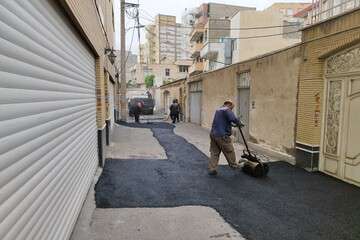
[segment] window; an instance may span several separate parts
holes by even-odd
[[[188,66],[182,65],[180,65],[179,68],[179,72],[188,72]]]
[[[170,76],[170,69],[166,68],[165,70],[165,74],[166,76]]]
[[[286,14],[286,10],[284,9],[280,9],[280,12],[285,15]]]

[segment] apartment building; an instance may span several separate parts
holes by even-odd
[[[183,65],[167,64],[136,64],[131,71],[131,78],[135,84],[141,88],[145,89],[145,77],[148,75],[155,75],[154,84],[155,88],[172,81],[177,79],[186,77],[187,73],[188,72],[179,67]]]
[[[155,64],[166,64],[173,63],[179,60],[190,60],[189,43],[189,35],[191,28],[185,23],[176,23],[176,17],[167,15],[160,14],[155,17],[155,24],[147,25],[145,29],[146,31],[146,43],[142,44],[141,49],[142,63]]]
[[[156,42],[158,41],[158,37],[155,30],[156,29],[156,25],[152,24],[145,26],[145,30],[146,42],[142,44],[141,43],[139,58],[139,62],[142,63],[147,63],[152,64],[156,62],[157,61],[156,56]]]
[[[159,14],[155,18],[155,38],[156,36],[155,43],[155,63],[160,64],[165,64],[172,63],[176,61],[176,17],[172,16]]]
[[[312,3],[291,2],[285,3],[287,2],[278,2],[273,4],[264,11],[271,11],[275,12],[280,13],[284,16],[291,17],[296,13],[312,5],[310,4]]]
[[[97,167],[103,164],[103,146],[105,142],[107,124],[113,121],[115,105],[114,98],[116,83],[115,69],[107,55],[112,53],[114,29],[112,1],[72,0],[44,0],[34,1],[0,1],[1,14],[0,37],[0,155],[1,162],[0,171],[1,182],[0,215],[0,240],[25,239],[40,239],[63,240],[69,239],[78,216],[92,182]]]
[[[140,57],[143,58],[142,56],[139,56],[135,54],[130,51],[125,51],[126,61],[126,65],[125,69],[126,73],[126,78],[129,84],[131,85],[132,83],[132,75],[131,71],[134,66],[138,63]],[[121,51],[116,51],[116,57],[114,65],[116,66],[116,68],[120,70],[121,68]]]
[[[360,7],[360,1],[356,0],[313,0],[313,4],[312,5],[313,7],[310,15],[309,16],[310,20],[310,24],[312,24],[329,19],[330,18],[334,17]]]
[[[191,31],[191,26],[183,23],[177,23],[176,26],[176,61],[178,61],[191,60],[191,56],[190,47],[189,35]]]
[[[264,54],[291,46],[301,41],[301,34],[300,30],[303,25],[304,19],[285,16],[276,11],[264,10],[266,11],[240,11],[231,18],[230,30],[230,38],[232,42],[232,62],[235,63],[239,62]],[[261,28],[261,26],[278,26],[280,27],[266,28]],[[239,30],[241,29],[247,29],[245,30]]]
[[[207,3],[199,6],[194,12],[195,21],[193,25],[193,28],[190,34],[191,50],[191,56],[193,60],[193,63],[189,71],[189,75],[195,75],[204,71],[211,70],[217,60],[213,59],[213,55],[225,55],[225,49],[220,47],[221,44],[211,44],[213,43],[222,42],[222,39],[230,36],[230,17],[239,11],[246,10],[256,10],[253,8],[214,3]],[[212,49],[211,45],[215,46]],[[223,51],[220,54],[219,51]]]
[[[181,67],[185,65],[178,65],[169,63],[171,64],[136,64],[132,69],[132,78],[134,82],[135,82],[137,86],[139,91],[141,90],[144,94],[146,91],[150,91],[155,101],[155,111],[159,112],[164,110],[161,104],[162,103],[160,87],[165,84],[169,83],[178,79],[185,78],[188,74],[186,70]],[[147,89],[145,85],[145,77],[149,75],[154,75],[154,84],[151,88]]]

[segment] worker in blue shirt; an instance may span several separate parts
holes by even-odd
[[[241,122],[233,113],[234,103],[230,100],[225,101],[223,106],[216,110],[213,121],[210,136],[211,143],[210,144],[210,151],[209,170],[209,175],[217,175],[217,168],[219,160],[220,153],[223,153],[228,163],[231,168],[235,169],[239,168],[239,164],[237,163],[234,148],[231,137],[232,133],[232,126],[243,126]]]

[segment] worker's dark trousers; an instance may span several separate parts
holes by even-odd
[[[139,123],[140,114],[135,113],[134,115],[135,117],[135,122],[138,123]]]
[[[218,165],[219,159],[221,152],[223,153],[230,167],[235,167],[237,166],[236,157],[231,137],[229,136],[220,137],[216,137],[212,135],[210,135],[210,141],[211,139],[210,148],[210,152],[209,167],[208,165],[209,171],[213,171],[216,170]]]
[[[172,118],[172,123],[175,124],[175,123],[180,121],[179,117],[179,113],[172,113],[174,114],[170,114],[171,120]]]

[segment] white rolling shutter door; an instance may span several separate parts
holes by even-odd
[[[95,78],[95,59],[79,36],[55,0],[0,0],[0,240],[29,239],[65,240],[69,238],[97,167],[97,144]]]
[[[108,86],[109,90],[108,88],[109,94],[109,107],[111,122],[111,128],[113,128],[115,122],[114,105],[115,101],[114,100],[114,85],[109,79],[108,82]]]

